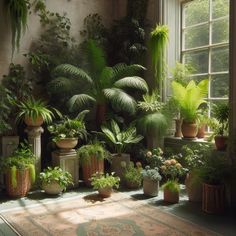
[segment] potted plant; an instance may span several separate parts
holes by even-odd
[[[179,190],[180,190],[178,181],[178,177],[179,177],[183,174],[185,170],[182,166],[177,160],[172,158],[173,159],[166,160],[161,167],[161,172],[167,179],[167,181],[162,187],[164,191],[164,201],[170,203],[178,203],[179,201]]]
[[[153,197],[157,196],[159,191],[159,180],[160,182],[162,178],[160,174],[159,175],[159,170],[157,167],[153,168],[150,168],[150,166],[145,166],[145,170],[144,168],[141,172],[143,179],[143,191],[145,195]]]
[[[56,167],[52,168],[53,167],[47,167],[44,171],[39,174],[39,181],[40,179],[42,189],[48,194],[59,194],[66,190],[66,189],[69,185],[73,185],[72,177],[70,173],[66,171],[63,171],[60,167]]]
[[[34,154],[32,152],[28,143],[20,143],[19,146],[12,155],[1,160],[1,168],[4,173],[5,171],[6,177],[6,188],[7,194],[11,197],[23,197],[27,194],[31,187],[31,186],[35,181],[35,165],[34,167],[35,158]]]
[[[208,117],[207,110],[205,109],[199,109],[199,111],[197,117],[197,125],[198,127],[197,138],[203,138],[205,137],[205,133],[206,127],[209,123],[210,118]]]
[[[127,188],[132,189],[136,189],[141,187],[142,181],[142,175],[141,170],[142,172],[142,166],[140,162],[136,162],[136,167],[133,162],[130,162],[127,166],[126,162],[121,162],[121,165],[124,170],[124,178],[126,185]]]
[[[89,111],[84,111],[78,115],[75,119],[71,119],[67,117],[65,117],[58,123],[48,126],[48,129],[51,134],[53,134],[53,140],[56,144],[58,148],[65,149],[72,149],[76,146],[78,142],[78,138],[82,139],[86,139],[87,137],[87,133],[84,121],[84,115]]]
[[[192,80],[188,83],[187,87],[175,81],[172,82],[173,96],[176,101],[177,101],[180,111],[181,118],[183,119],[182,127],[182,133],[184,138],[195,138],[197,134],[197,126],[196,122],[197,118],[198,110],[201,104],[205,103],[207,102],[203,99],[206,97],[208,90],[208,80],[203,80],[197,84]]]
[[[101,195],[103,197],[110,197],[113,190],[113,187],[119,188],[119,186],[120,178],[115,176],[113,171],[109,176],[109,173],[103,174],[105,173],[100,173],[96,172],[98,173],[93,174],[90,180],[91,180],[91,184],[93,187],[93,188],[98,190],[100,196]]]
[[[127,165],[129,164],[130,160],[130,155],[126,153],[127,149],[133,144],[135,144],[139,142],[143,139],[143,136],[139,135],[137,135],[135,126],[130,126],[127,128],[123,130],[121,130],[117,123],[113,120],[111,120],[110,126],[106,125],[102,125],[101,127],[102,133],[100,133],[107,143],[114,154],[112,155],[111,162],[111,170],[117,174],[121,179],[122,182],[123,180],[123,171],[124,171],[121,167],[121,161],[125,161]]]
[[[53,111],[57,113],[60,117],[60,115],[59,111],[54,108],[49,108],[49,106],[45,104],[42,100],[37,100],[32,97],[27,98],[29,99],[23,101],[18,104],[17,105],[19,109],[19,111],[16,117],[16,121],[23,120],[24,120],[25,124],[29,126],[40,126],[44,123],[42,122],[48,123],[46,124],[51,123],[53,118],[54,118],[54,114]]]
[[[225,183],[231,172],[231,169],[229,164],[227,161],[225,156],[221,155],[216,156],[210,155],[206,160],[206,164],[202,166],[199,170],[200,177],[202,178],[203,183],[202,206],[202,210],[208,213],[221,213],[224,211],[225,205]]]
[[[100,142],[96,141],[95,142],[87,145],[85,145],[77,149],[77,154],[79,158],[82,168],[83,175],[83,179],[86,185],[90,186],[91,184],[90,179],[93,174],[97,172],[104,172],[104,159],[108,158],[109,154],[108,152]]]
[[[213,115],[216,119],[211,122],[211,128],[213,128],[214,136],[215,143],[217,150],[223,151],[226,150],[227,146],[228,134],[228,127],[229,111],[229,107],[227,103],[219,103],[215,105],[214,105],[212,111],[213,109]]]
[[[156,148],[151,151],[147,151],[146,154],[146,161],[148,165],[149,167],[150,165],[150,168],[154,169],[155,167],[160,168],[160,167],[163,163],[164,159],[163,156],[163,152],[161,148]]]

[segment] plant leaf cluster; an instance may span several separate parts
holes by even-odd
[[[120,178],[115,176],[113,171],[109,176],[109,173],[100,173],[96,172],[98,173],[93,174],[91,178],[90,177],[91,183],[91,184],[95,190],[96,189],[107,188],[111,187],[119,188],[119,186]]]

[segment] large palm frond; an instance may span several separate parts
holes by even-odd
[[[96,99],[95,99],[91,96],[87,94],[78,94],[80,95],[75,95],[71,97],[68,103],[69,105],[69,109],[71,110],[75,110],[81,108],[85,106],[90,106],[95,103],[96,103]]]
[[[111,101],[112,106],[116,109],[126,111],[131,114],[134,114],[136,110],[136,102],[132,97],[122,90],[118,88],[108,88],[103,90],[104,94],[104,95],[107,99]]]
[[[70,92],[73,87],[72,84],[71,80],[65,77],[58,77],[54,79],[48,83],[47,88],[48,91],[53,94],[64,93]]]
[[[146,93],[148,92],[148,86],[145,80],[140,77],[136,76],[131,76],[133,77],[126,77],[119,80],[114,83],[114,86],[118,88],[133,88],[141,90]]]

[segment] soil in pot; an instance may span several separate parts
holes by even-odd
[[[154,197],[158,196],[159,188],[159,181],[155,181],[145,178],[144,177],[143,184],[143,191],[145,195],[149,196]]]

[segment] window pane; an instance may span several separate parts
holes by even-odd
[[[209,44],[209,28],[208,24],[204,24],[206,25],[202,25],[198,26],[188,29],[185,30],[184,35],[184,40],[185,44],[184,47],[185,49],[197,47],[204,46]]]
[[[212,23],[212,41],[213,45],[215,43],[228,42],[229,36],[229,21],[228,19],[224,19],[222,20],[218,20]]]
[[[229,64],[228,60],[229,56],[229,52],[228,47],[222,47],[220,48],[216,48],[212,49],[212,55],[211,64],[212,62],[211,68],[211,72],[215,72],[228,71],[229,67],[228,69]]]
[[[208,50],[200,50],[202,51],[192,52],[188,52],[184,54],[184,63],[189,64],[195,69],[195,72],[193,73],[208,73]]]
[[[212,0],[212,13],[213,11],[212,17],[213,19],[221,17],[226,16],[229,14],[229,0]]]
[[[209,17],[209,1],[207,0],[195,0],[195,1],[188,3],[184,5],[184,16],[185,14],[184,21],[184,26],[189,26],[200,23],[208,21]]]
[[[229,91],[229,79],[228,74],[223,74],[225,75],[212,75],[211,80],[211,97],[215,98],[224,97],[228,97]]]

